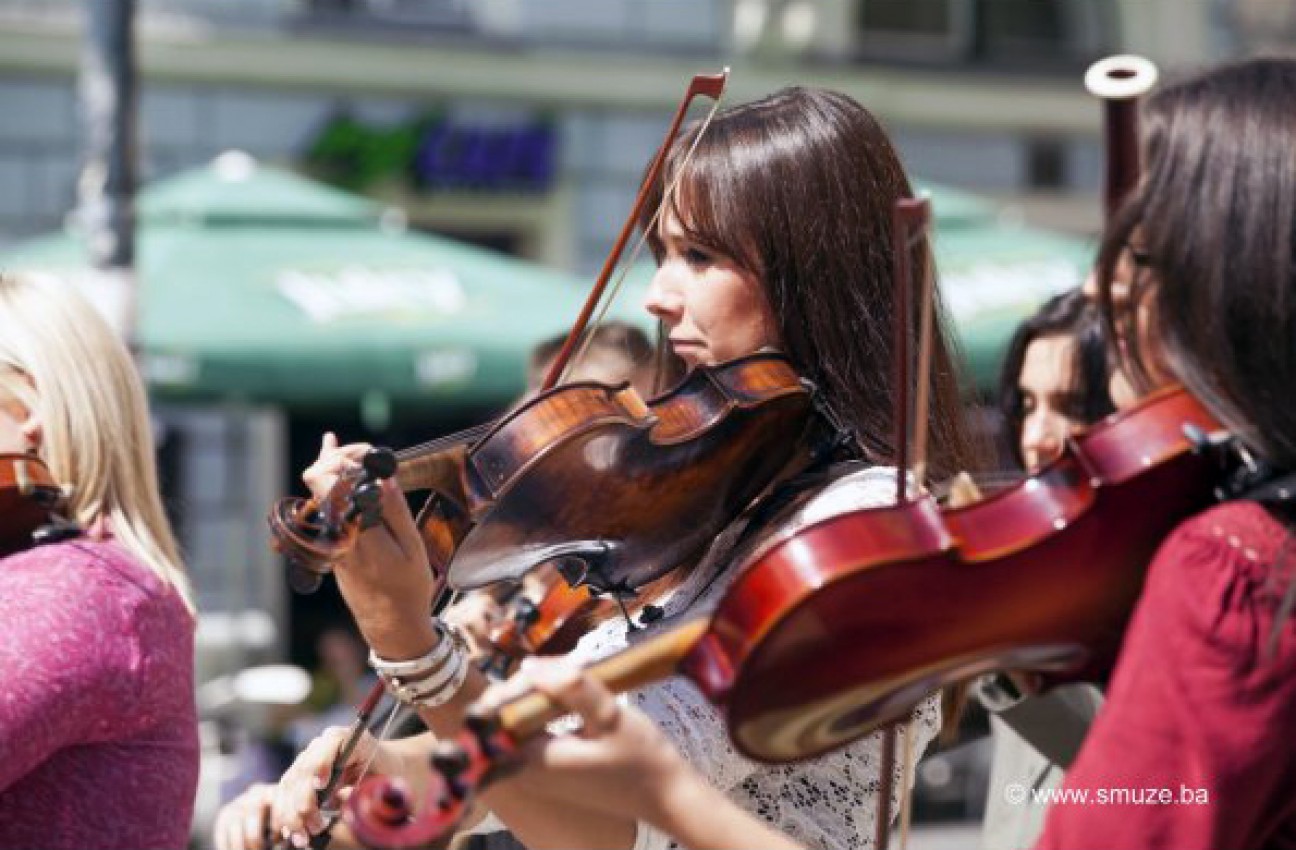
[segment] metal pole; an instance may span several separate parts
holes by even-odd
[[[87,293],[104,311],[126,341],[134,348],[135,316],[135,220],[137,87],[132,32],[136,0],[86,0],[86,32],[79,84],[85,131],[85,161],[79,184],[80,219],[85,232],[90,264],[97,272],[93,293]]]

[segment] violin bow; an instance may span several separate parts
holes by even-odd
[[[649,199],[649,193],[655,184],[684,118],[695,97],[704,96],[712,98],[712,105],[685,159],[691,158],[693,152],[717,111],[729,77],[729,68],[725,67],[719,74],[694,75],[667,131],[664,140],[642,182],[633,205],[593,286],[559,353],[552,363],[544,381],[541,392],[552,389],[560,380],[573,356],[577,343],[585,333],[595,309],[608,286],[643,209]],[[651,230],[662,214],[659,206],[632,253],[632,258],[638,254]],[[671,186],[663,195],[663,204],[671,199],[679,174]],[[625,276],[624,270],[617,282],[618,289]]]
[[[309,847],[313,850],[326,850],[331,841],[332,831],[339,819],[340,811],[330,805],[339,789],[348,762],[363,735],[367,730],[377,706],[385,692],[385,686],[381,680],[374,684],[358,708],[343,744],[334,756],[325,784],[316,791],[316,801],[324,821],[324,828],[310,838]],[[433,595],[433,611],[439,610],[448,597],[448,570],[439,575]],[[371,760],[365,764],[357,780],[357,784],[368,772]],[[378,739],[379,744],[386,739],[387,731],[385,727]],[[276,847],[287,848],[281,844]]]
[[[1157,83],[1158,69],[1149,59],[1135,55],[1113,55],[1095,62],[1087,70],[1084,79],[1085,89],[1104,103],[1104,146],[1106,154],[1106,165],[1104,175],[1104,216],[1108,225],[1125,198],[1138,182],[1140,170],[1138,138],[1138,100]]]
[[[893,413],[894,439],[896,459],[896,504],[901,505],[910,501],[909,475],[911,402],[909,393],[912,352],[910,329],[914,291],[911,255],[916,235],[921,233],[930,221],[930,200],[923,198],[897,198],[892,210],[892,240],[894,283],[893,369],[895,406]],[[931,271],[924,251],[924,266],[919,272],[922,279],[918,346],[917,381],[913,405],[915,492],[922,492],[925,476],[933,292]],[[891,808],[896,757],[896,722],[884,729],[875,828],[875,847],[885,850],[889,843]],[[905,726],[905,750],[902,768],[901,808],[901,846],[907,845],[910,803],[909,778],[913,769],[912,722]]]

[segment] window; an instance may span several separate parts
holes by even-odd
[[[872,58],[903,60],[930,60],[959,61],[966,58],[972,46],[971,7],[969,0],[861,0],[858,20],[860,53]]]
[[[858,51],[861,58],[999,67],[1028,66],[1071,69],[1084,66],[1109,51],[1115,42],[1116,0],[905,0],[858,0]]]

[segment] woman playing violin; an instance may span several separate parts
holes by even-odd
[[[886,504],[894,498],[892,411],[893,270],[890,245],[892,206],[912,193],[898,157],[875,118],[848,97],[827,91],[792,89],[720,113],[699,139],[697,127],[675,142],[652,193],[662,213],[642,220],[658,264],[645,306],[661,323],[671,352],[686,369],[704,368],[770,348],[781,350],[819,392],[819,405],[840,435],[832,460],[845,455],[856,462],[826,464],[775,524],[781,529],[859,507]],[[730,745],[721,715],[691,687],[676,679],[629,695],[719,795],[814,847],[870,847],[880,766],[880,736],[872,736],[829,756],[793,766],[761,767],[739,756]],[[451,639],[428,615],[433,587],[415,530],[398,492],[385,490],[383,527],[363,533],[353,556],[337,570],[339,586],[381,665],[442,653]],[[522,779],[502,781],[483,794],[493,829],[505,825],[528,847],[666,847],[671,839],[646,823],[572,802],[555,803],[544,783]],[[638,637],[677,624],[681,616],[706,610],[726,588],[745,528],[739,523],[723,533],[698,564],[678,567],[630,604],[635,632],[619,617],[600,623],[579,642],[571,657],[585,661],[610,654]],[[938,321],[930,418],[932,474],[941,477],[967,465],[968,449],[951,358]],[[301,843],[322,825],[311,782],[327,771],[341,737],[334,734],[311,746],[283,779],[272,803],[272,825]],[[421,704],[421,715],[438,735],[457,732],[464,707],[481,694],[486,682],[471,669]],[[352,756],[353,765],[375,752],[375,771],[406,774],[417,786],[428,743],[367,743]],[[322,492],[365,451],[327,440],[320,458],[304,476],[314,492]],[[937,730],[940,709],[935,697],[919,705],[910,728],[919,754]],[[229,844],[259,842],[252,828]],[[925,241],[918,248],[922,269],[931,260]]]
[[[1095,793],[1101,788],[1167,788],[1174,799],[1169,805],[1052,806],[1041,846],[1254,847],[1296,845],[1296,741],[1291,732],[1296,713],[1296,622],[1291,615],[1296,564],[1296,519],[1291,483],[1250,490],[1183,523],[1164,541],[1150,569],[1108,691],[1108,700],[1067,778],[1066,788]],[[1296,128],[1290,107],[1296,95],[1296,61],[1273,59],[1228,66],[1167,87],[1148,99],[1143,111],[1145,176],[1104,239],[1096,295],[1122,343],[1123,365],[1135,388],[1144,390],[1177,378],[1227,426],[1253,462],[1285,475],[1296,467],[1296,242]]]
[[[125,347],[89,305],[67,287],[22,278],[0,277],[0,452],[26,453],[43,460],[68,494],[67,514],[85,529],[85,535],[24,549],[0,560],[0,673],[5,681],[0,722],[0,847],[101,848],[180,847],[187,843],[198,773],[198,745],[193,684],[194,612],[183,567],[158,492],[152,435],[143,388]]]
[[[1102,710],[1066,778],[1063,791],[1088,803],[1053,802],[1038,847],[1249,848],[1296,846],[1296,617],[1296,513],[1292,500],[1296,485],[1296,276],[1296,143],[1296,61],[1269,58],[1220,68],[1164,88],[1147,101],[1143,115],[1145,176],[1105,237],[1093,293],[1122,350],[1123,379],[1144,392],[1176,378],[1201,399],[1239,440],[1257,476],[1235,488],[1234,497],[1183,522],[1161,543],[1123,643]],[[588,677],[546,670],[531,674],[539,686],[593,722],[583,738],[545,740],[530,759],[531,774],[555,791],[578,796],[588,805],[647,819],[694,847],[777,846],[767,827],[710,798],[705,818],[688,796],[699,788],[697,775],[662,749],[651,730]],[[634,784],[640,796],[621,797],[610,776],[629,782],[646,775],[661,778],[661,784]]]

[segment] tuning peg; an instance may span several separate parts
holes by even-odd
[[[469,794],[469,789],[464,780],[471,765],[471,758],[461,746],[449,741],[444,741],[437,744],[430,757],[430,763],[433,770],[443,778],[448,799],[443,804],[444,808],[454,801],[462,801]]]
[[[396,472],[399,464],[395,454],[390,448],[381,447],[372,449],[365,455],[362,461],[362,465],[366,473],[374,479],[386,479],[392,477]]]
[[[82,533],[82,529],[78,523],[55,516],[52,521],[36,528],[31,534],[34,545],[38,546],[61,542],[79,537]]]
[[[430,763],[435,770],[448,780],[458,780],[470,766],[470,760],[468,754],[461,746],[449,741],[444,741],[437,744],[430,757]]]

